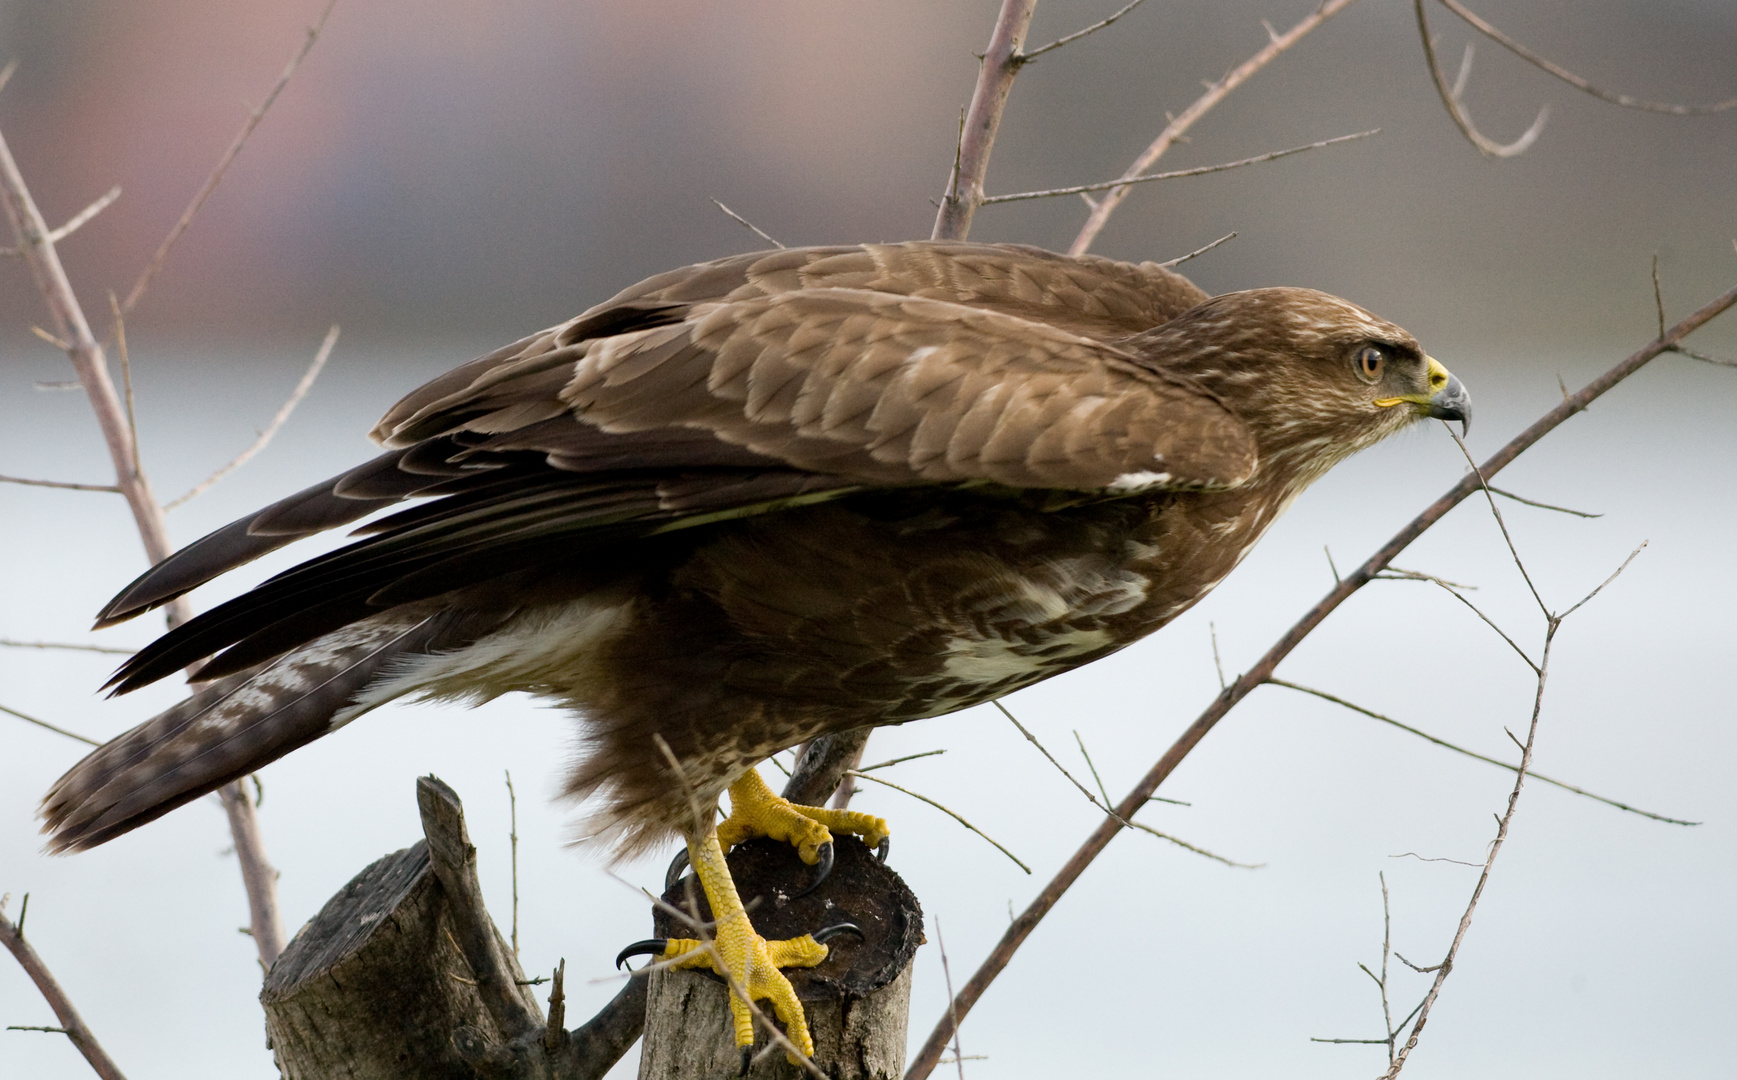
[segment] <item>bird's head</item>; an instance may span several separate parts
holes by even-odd
[[[1464,386],[1405,330],[1335,296],[1301,288],[1264,288],[1218,295],[1130,343],[1158,369],[1191,379],[1215,394],[1250,427],[1264,463],[1274,465],[1287,460],[1307,463],[1304,470],[1314,475],[1342,459],[1423,418],[1458,420],[1469,429],[1470,401]]]

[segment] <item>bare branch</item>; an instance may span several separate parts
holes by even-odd
[[[888,767],[908,761],[945,754],[946,749],[938,749],[899,757],[871,765],[860,767],[860,771],[866,772]]]
[[[1050,197],[1099,191],[1120,190],[1132,184],[1210,174],[1274,160],[1341,143],[1363,139],[1379,133],[1379,128],[1333,138],[1225,163],[1155,174],[1146,174],[1089,184],[985,197],[979,203],[985,206]],[[1222,240],[1200,250],[1208,250]]]
[[[1460,77],[1452,88],[1445,80],[1430,32],[1424,8],[1424,0],[1414,0],[1414,6],[1427,63],[1433,82],[1450,117],[1465,137],[1484,156],[1498,158],[1510,158],[1525,152],[1535,142],[1548,118],[1548,106],[1541,107],[1535,122],[1512,143],[1502,144],[1489,139],[1476,129],[1459,96],[1470,62],[1470,53],[1465,54]]]
[[[1430,582],[1449,588],[1459,590],[1477,591],[1477,586],[1455,582],[1433,575],[1417,571],[1403,569],[1396,566],[1389,566],[1377,575],[1378,580],[1397,580]]]
[[[937,916],[935,922],[946,988],[950,1004],[955,1000],[950,973],[950,965],[941,932],[939,917]],[[953,1025],[953,1061],[957,1066],[959,1080],[964,1080],[963,1060],[965,1060],[959,1039],[959,1025],[955,1013]]]
[[[1269,648],[1266,654],[1207,707],[1114,809],[1125,817],[1137,811],[1212,728],[1257,687],[1271,678],[1276,668],[1317,626],[1443,516],[1481,488],[1481,482],[1469,473],[1417,516],[1309,610]],[[906,1080],[925,1080],[949,1039],[954,1015],[962,1019],[1057,902],[1121,829],[1118,823],[1106,818],[1011,924],[922,1045],[906,1074]],[[1737,287],[1733,287],[1677,323],[1663,338],[1646,344],[1535,421],[1483,463],[1479,473],[1491,478],[1540,439],[1695,330],[1737,304]]]
[[[1602,513],[1583,512],[1569,508],[1546,503],[1526,498],[1500,488],[1490,486],[1489,490],[1495,494],[1526,505],[1567,514],[1583,518],[1592,519],[1603,517]]]
[[[1675,352],[1691,359],[1704,363],[1717,366],[1737,367],[1737,360],[1732,360],[1714,357],[1680,346],[1673,346],[1670,351]]]
[[[30,715],[4,705],[0,703],[0,711],[19,719],[91,746],[98,746],[103,745],[97,740],[91,739]]]
[[[1235,868],[1250,869],[1262,869],[1266,864],[1251,864],[1236,861],[1134,820],[1117,818],[1129,827],[1145,832],[1191,852]],[[1080,750],[1103,796],[1105,807],[1110,801],[1108,794],[1077,729],[1074,734]],[[1186,806],[1191,804],[1152,798],[1146,801],[1164,801]],[[1106,810],[1112,817],[1117,817],[1114,811]]]
[[[1021,63],[1029,63],[1042,55],[1085,37],[1109,26],[1138,7],[1145,0],[1133,0],[1119,10],[1102,20],[1083,29],[1067,35],[1048,44],[1022,53],[1020,57]]]
[[[117,185],[62,225],[48,233],[48,240],[53,243],[57,243],[69,236],[91,220],[116,200],[121,195],[121,188]],[[23,253],[20,247],[0,247],[0,256],[17,257]]]
[[[1621,107],[1643,111],[1683,116],[1715,114],[1737,107],[1737,97],[1704,106],[1693,106],[1649,101],[1601,89],[1521,45],[1454,0],[1439,0],[1443,5],[1478,31],[1522,59],[1585,93]]]
[[[1185,255],[1159,263],[1160,267],[1172,268],[1206,253],[1227,242],[1237,237],[1237,233],[1233,231]],[[1082,198],[1086,197],[1082,192]]]
[[[1400,956],[1401,961],[1419,972],[1434,971],[1435,979],[1416,1013],[1416,1020],[1405,1043],[1392,1059],[1382,1080],[1394,1080],[1402,1070],[1410,1052],[1414,1049],[1447,976],[1451,973],[1454,962],[1496,860],[1508,835],[1522,789],[1531,765],[1547,677],[1548,662],[1553,638],[1560,621],[1547,615],[1547,627],[1528,734],[1505,812],[1498,820],[1497,834],[1491,844],[1481,872],[1446,954],[1441,962],[1432,968],[1419,968]]]
[[[287,400],[282,404],[265,429],[259,433],[255,441],[234,458],[181,496],[165,504],[164,510],[172,510],[198,496],[249,460],[268,445],[309,391],[325,365],[339,336],[340,329],[335,323],[329,330],[311,363]]]
[[[1486,614],[1456,589],[1438,579],[1430,578],[1430,580],[1463,604],[1503,639],[1524,662],[1536,673],[1539,669],[1539,664],[1533,661],[1520,645]]]
[[[752,223],[715,198],[710,198],[712,202],[724,213],[776,248],[784,250],[787,246],[776,240]]]
[[[1644,541],[1637,546],[1617,569],[1611,573],[1609,577],[1579,601],[1560,614],[1553,617],[1559,623],[1594,598],[1606,587],[1613,582],[1648,545],[1650,541]]]
[[[21,926],[13,924],[4,914],[5,897],[0,897],[0,944],[8,949],[48,1003],[59,1022],[59,1028],[31,1028],[27,1030],[58,1031],[65,1034],[102,1080],[125,1080],[125,1076],[97,1041],[62,988],[31,945],[24,938]]]
[[[316,43],[337,0],[329,0],[314,24],[307,30],[305,40],[259,106],[251,110],[241,129],[190,203],[152,257],[120,306],[121,314],[131,313],[171,250],[220,181],[255,129],[286,86],[297,69]]]
[[[132,470],[135,475],[142,474],[136,418],[134,385],[131,378],[129,353],[125,335],[124,320],[119,309],[112,289],[108,294],[120,359],[122,373],[127,432]]]
[[[0,475],[0,482],[39,487],[69,490],[114,493],[120,493],[121,489],[116,485],[105,485],[43,480]]]
[[[1461,755],[1514,772],[1518,766],[1469,750],[1387,716],[1326,692],[1272,676],[1267,680],[1270,685],[1288,688],[1320,698],[1394,727]],[[1674,818],[1648,811],[1596,794],[1574,785],[1533,772],[1531,776],[1537,780],[1624,811],[1665,823],[1687,826],[1695,826],[1703,823]]]
[[[518,839],[516,831],[516,797],[509,770],[504,770],[506,787],[509,795],[510,821],[510,831],[509,835],[511,856],[512,894],[512,930],[511,943],[515,959],[519,956],[519,936],[518,931],[519,919],[518,863],[517,854]],[[552,1028],[560,1025],[551,1023]]]
[[[1215,83],[1209,85],[1206,93],[1171,120],[1161,133],[1135,160],[1124,174],[1130,180],[1143,174],[1198,121],[1229,94],[1302,38],[1356,0],[1324,0],[1315,10],[1283,34],[1274,34],[1269,27],[1267,45]],[[1131,187],[1121,186],[1111,190],[1091,208],[1088,218],[1068,250],[1068,255],[1079,256],[1088,250],[1111,216],[1131,192]]]
[[[970,831],[974,832],[1001,852],[1028,874],[1032,873],[1032,869],[1005,847],[954,811],[935,800],[914,791],[878,777],[870,776],[860,770],[847,770],[846,775],[852,775],[897,790],[932,806],[953,818]]]
[[[1659,261],[1656,251],[1651,258],[1651,275],[1657,320],[1658,330],[1661,338],[1665,332],[1666,318],[1659,274]]]
[[[18,244],[59,330],[59,336],[91,404],[117,476],[117,488],[128,501],[148,559],[155,564],[171,553],[163,514],[138,463],[133,429],[110,377],[102,346],[96,341],[37,208],[5,141],[0,135],[0,191]],[[263,965],[269,967],[285,941],[277,909],[275,891],[276,873],[266,860],[255,814],[239,783],[231,783],[221,792],[249,896],[252,934]],[[168,625],[172,628],[190,617],[191,607],[184,597],[165,605]]]
[[[126,656],[131,656],[137,651],[133,649],[75,643],[66,643],[18,640],[0,638],[0,647],[28,648],[41,649],[79,651]]]
[[[942,200],[930,239],[966,239],[975,213],[983,198],[983,183],[998,128],[1015,77],[1023,61],[1020,52],[1037,0],[1003,0],[980,70],[959,143],[957,164],[946,196]]]

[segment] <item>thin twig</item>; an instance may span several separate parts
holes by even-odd
[[[1728,367],[1737,367],[1737,360],[1724,359],[1705,354],[1680,346],[1675,346],[1670,350],[1694,360],[1712,365]]]
[[[1456,589],[1437,579],[1429,579],[1451,595],[1470,610],[1482,621],[1500,636],[1527,665],[1536,673],[1539,669],[1539,664],[1531,659],[1520,645],[1486,614]]]
[[[279,78],[259,106],[251,110],[241,129],[152,257],[120,306],[121,314],[131,313],[171,250],[220,181],[255,129],[289,82],[299,66],[315,45],[337,0],[329,0],[314,23],[307,31],[304,42],[286,66]]]
[[[1617,569],[1589,594],[1560,614],[1554,617],[1559,621],[1565,619],[1596,596],[1617,578],[1648,545],[1651,541],[1642,541],[1629,555]]]
[[[1482,471],[1470,454],[1462,438],[1446,421],[1442,421],[1442,426],[1452,439],[1465,458],[1472,474],[1477,480],[1516,566],[1541,612],[1548,618],[1551,614],[1538,591],[1519,554]]]
[[[1276,677],[1267,679],[1269,684],[1309,694],[1382,722],[1454,752],[1514,772],[1518,766],[1464,748],[1399,721],[1327,692]],[[1703,823],[1674,818],[1641,809],[1591,792],[1579,787],[1534,772],[1530,775],[1537,780],[1618,809],[1665,823],[1687,826],[1695,826]]]
[[[1266,864],[1252,864],[1235,861],[1172,835],[1131,819],[1122,819],[1111,810],[1105,809],[1111,816],[1116,817],[1129,827],[1149,834],[1194,853],[1235,868],[1248,869],[1263,869]],[[1077,729],[1073,733],[1079,748],[1103,797],[1105,808],[1110,804],[1110,797]],[[1186,806],[1191,804],[1175,800],[1159,799],[1155,797],[1147,800],[1168,802]]]
[[[1424,8],[1424,0],[1414,0],[1415,11],[1428,68],[1439,96],[1453,122],[1478,151],[1487,157],[1506,158],[1517,156],[1531,147],[1541,133],[1549,114],[1548,106],[1542,106],[1534,123],[1514,141],[1507,144],[1497,143],[1480,133],[1471,120],[1458,93],[1470,61],[1469,52],[1462,66],[1462,75],[1451,88],[1446,82],[1430,32]]]
[[[1159,135],[1135,160],[1123,175],[1131,179],[1142,175],[1175,143],[1182,140],[1187,131],[1230,93],[1324,22],[1356,0],[1324,0],[1315,10],[1282,35],[1269,32],[1269,42],[1262,49],[1207,88],[1207,92],[1172,119]],[[1068,249],[1068,255],[1079,256],[1086,252],[1107,223],[1109,218],[1133,190],[1125,185],[1111,190],[1090,209],[1087,220]]]
[[[1046,45],[1023,52],[1019,58],[1022,63],[1029,63],[1044,54],[1062,47],[1105,28],[1116,22],[1139,6],[1145,0],[1133,0],[1111,15],[1083,29],[1064,36]]]
[[[1665,332],[1666,318],[1659,273],[1659,261],[1656,251],[1652,256],[1651,263],[1651,277],[1656,311],[1658,330],[1661,338]]]
[[[950,972],[950,965],[943,938],[938,915],[935,922],[938,943],[946,988],[950,1004],[955,1000]],[[960,1043],[958,1018],[955,1013],[953,1020],[953,1059],[957,1066],[959,1080],[964,1080],[963,1060],[965,1060]]]
[[[946,749],[937,749],[899,757],[871,765],[860,767],[860,771],[865,772],[880,769],[913,760],[945,754]]]
[[[1495,494],[1526,505],[1567,514],[1588,519],[1594,519],[1605,516],[1601,513],[1585,512],[1529,499],[1503,489],[1492,486],[1488,489]]]
[[[142,473],[136,417],[135,394],[130,367],[130,357],[125,334],[124,320],[117,303],[115,295],[111,289],[108,295],[121,367],[128,438],[130,449],[130,459],[133,473],[137,475]]]
[[[0,482],[39,487],[68,490],[114,493],[121,493],[121,488],[116,485],[89,484],[35,479],[0,475]]]
[[[776,248],[784,250],[787,246],[776,240],[752,223],[715,198],[709,199],[724,213]]]
[[[1524,60],[1581,91],[1620,107],[1679,116],[1705,115],[1722,112],[1737,106],[1737,97],[1704,106],[1693,106],[1649,101],[1603,90],[1521,45],[1454,0],[1439,0],[1442,4],[1477,30]]]
[[[1209,632],[1217,677],[1221,690],[1225,689],[1228,684],[1226,680],[1220,654],[1216,632],[1215,624],[1209,620]]]
[[[1434,969],[1435,979],[1416,1013],[1417,1018],[1404,1045],[1392,1059],[1381,1080],[1394,1080],[1402,1070],[1410,1052],[1414,1049],[1446,978],[1450,973],[1496,859],[1508,835],[1524,783],[1530,769],[1547,678],[1547,665],[1554,635],[1560,620],[1549,615],[1528,736],[1505,812],[1498,820],[1497,834],[1491,845],[1478,880],[1445,957]],[[1416,966],[1400,957],[1403,962],[1417,970]]]
[[[1221,694],[1191,724],[1114,809],[1125,817],[1137,811],[1202,739],[1252,691],[1270,678],[1277,667],[1317,626],[1443,516],[1481,488],[1481,482],[1469,473],[1417,516],[1311,608],[1272,645],[1264,656]],[[1106,817],[1003,934],[997,945],[959,992],[954,1005],[942,1016],[912,1061],[905,1080],[925,1080],[946,1047],[954,1014],[963,1019],[1055,904],[1120,831],[1120,825]],[[1646,344],[1546,413],[1493,454],[1479,467],[1482,478],[1492,477],[1540,439],[1695,330],[1737,304],[1737,287],[1733,287],[1675,324],[1663,338]]]
[[[249,460],[268,445],[309,391],[327,362],[339,336],[340,328],[335,323],[329,330],[311,363],[289,396],[279,408],[267,426],[246,449],[184,494],[165,504],[164,510],[172,510],[198,496]]]
[[[103,745],[98,740],[94,740],[17,710],[0,703],[0,711],[17,718],[61,735],[92,746],[98,746]]]
[[[515,959],[519,956],[519,904],[516,817],[516,796],[510,774],[510,770],[505,770],[505,783],[509,794],[510,824],[511,878],[512,882],[512,928],[511,943]]]
[[[1129,185],[1153,181],[1196,176],[1220,172],[1279,159],[1308,151],[1378,135],[1380,128],[1318,141],[1313,143],[1219,164],[1153,174],[1146,174],[1089,184],[984,197],[980,205],[993,205],[1034,199],[1099,191],[1120,190]]]
[[[870,776],[859,770],[847,770],[846,775],[852,775],[897,790],[932,806],[953,818],[970,831],[974,832],[1000,851],[1029,875],[1033,870],[1005,847],[954,811],[935,800],[914,791],[878,777]]]
[[[121,188],[117,185],[62,225],[48,233],[48,240],[53,243],[57,243],[65,239],[91,220],[115,201],[121,195]],[[5,247],[0,249],[0,256],[17,257],[22,254],[22,247]]]
[[[1380,580],[1421,581],[1435,583],[1451,589],[1477,591],[1477,586],[1456,582],[1423,572],[1403,569],[1396,566],[1390,566],[1376,576]]]
[[[1237,237],[1238,232],[1232,231],[1185,255],[1159,263],[1160,267],[1172,268],[1206,253]],[[1082,198],[1086,197],[1082,192]]]
[[[17,640],[0,638],[0,647],[28,648],[54,650],[80,651],[114,655],[131,656],[137,651],[133,649],[85,644]]]
[[[971,102],[962,126],[955,169],[946,195],[941,202],[930,239],[940,240],[962,240],[967,237],[975,212],[983,200],[983,184],[998,128],[1014,79],[1023,63],[1020,53],[1037,0],[1003,0],[983,58]]]
[[[60,985],[24,936],[21,927],[10,922],[4,915],[5,897],[0,897],[0,945],[4,945],[31,979],[54,1013],[59,1023],[59,1028],[30,1028],[25,1030],[57,1030],[65,1034],[84,1057],[101,1080],[125,1080],[124,1074],[97,1041]]]

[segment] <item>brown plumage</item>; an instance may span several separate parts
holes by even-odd
[[[570,321],[441,375],[397,404],[374,431],[386,454],[203,538],[145,574],[101,612],[102,625],[139,615],[271,549],[413,497],[426,500],[362,527],[357,543],[300,565],[169,633],[121,667],[111,685],[124,692],[203,660],[204,690],[79,762],[47,795],[42,812],[55,850],[99,844],[400,696],[485,700],[518,689],[568,704],[581,716],[587,749],[568,775],[567,793],[596,800],[591,829],[628,854],[682,829],[688,804],[652,737],[665,739],[706,801],[768,754],[823,733],[937,715],[987,700],[1106,655],[1163,626],[1220,581],[1296,494],[1334,463],[1425,415],[1466,416],[1464,391],[1402,330],[1342,300],[1302,289],[1263,289],[1210,298],[1169,270],[992,244],[911,243],[777,251],[729,258],[652,277]]]

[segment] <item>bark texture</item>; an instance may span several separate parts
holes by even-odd
[[[520,968],[483,907],[475,873],[475,848],[468,842],[458,797],[442,782],[429,776],[417,781],[426,839],[370,865],[340,891],[294,938],[268,974],[262,994],[269,1043],[285,1080],[596,1080],[637,1040],[645,1015],[645,983],[634,979],[593,1019],[572,1032],[560,1027],[561,976],[553,983],[547,1024]]]

